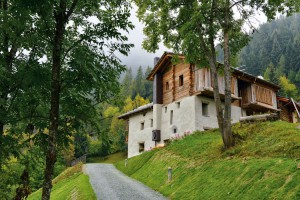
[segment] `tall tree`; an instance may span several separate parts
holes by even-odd
[[[127,39],[121,32],[128,31],[133,25],[128,21],[130,4],[126,1],[116,0],[107,1],[95,0],[85,1],[71,0],[39,1],[30,1],[32,10],[38,14],[36,25],[39,29],[40,40],[44,42],[43,52],[48,59],[45,62],[44,66],[51,68],[50,81],[49,124],[48,145],[46,155],[46,167],[44,173],[44,182],[43,186],[42,199],[50,199],[54,166],[57,156],[57,151],[58,141],[65,140],[65,136],[71,132],[72,128],[78,129],[80,125],[90,119],[92,114],[96,116],[98,114],[95,109],[95,105],[108,99],[114,95],[118,88],[118,76],[124,69],[117,58],[114,53],[119,52],[126,55],[132,45],[125,43]]]
[[[139,66],[136,76],[134,80],[134,86],[133,95],[134,97],[139,94],[140,95],[144,97],[145,95],[145,90],[144,79],[144,75],[143,70],[141,66]]]
[[[126,97],[130,96],[132,98],[133,89],[132,82],[133,84],[133,80],[132,69],[130,68],[129,67],[126,71],[124,78],[122,82],[122,87],[121,92],[122,96],[126,98]]]
[[[152,69],[148,66],[145,72],[143,80],[144,80],[145,94],[144,98],[146,98],[150,100],[151,102],[152,100],[153,90],[153,86],[152,82],[147,80],[148,75],[151,73]]]

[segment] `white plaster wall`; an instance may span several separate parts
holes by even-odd
[[[132,157],[140,154],[139,151],[139,143],[144,142],[145,146],[145,151],[149,150],[154,147],[155,147],[155,143],[152,139],[152,130],[156,129],[161,130],[161,141],[156,144],[160,144],[164,143],[163,141],[176,136],[173,133],[173,128],[176,127],[178,135],[182,136],[185,131],[192,131],[198,130],[202,131],[206,128],[218,128],[216,113],[215,103],[213,99],[201,96],[189,96],[182,99],[178,101],[165,105],[157,104],[153,105],[153,111],[148,111],[144,117],[143,114],[137,114],[130,117],[129,122],[129,129],[128,152],[128,157]],[[236,106],[232,106],[232,123],[238,122],[241,116],[246,116],[245,111],[240,108]],[[202,102],[208,104],[208,116],[202,116]],[[170,121],[170,114],[173,109],[173,121],[171,125]],[[144,122],[144,130],[140,130],[141,122]],[[150,126],[151,120],[153,118],[153,127]],[[178,103],[180,103],[180,107],[178,107]],[[167,109],[165,112],[165,107]]]
[[[185,97],[178,101],[170,103],[170,104],[163,106],[162,105],[161,120],[161,142],[159,143],[163,143],[163,140],[169,139],[172,137],[174,137],[173,130],[176,126],[177,132],[179,135],[183,135],[185,131],[194,131],[195,129],[195,96],[188,96],[190,97]],[[171,110],[173,110],[173,119],[172,125],[170,122]],[[178,103],[180,103],[180,107],[178,107]],[[167,108],[167,111],[164,109]]]
[[[218,128],[217,114],[216,111],[215,103],[213,99],[201,96],[196,96],[195,103],[195,107],[196,115],[195,120],[196,128],[194,129],[202,131],[206,128]],[[232,123],[235,123],[239,121],[240,117],[245,115],[245,111],[240,108],[241,107],[235,106],[231,106]],[[202,102],[208,104],[208,116],[203,116],[202,113]],[[224,106],[224,103],[221,104]]]
[[[143,143],[144,141],[145,147],[145,151],[150,150],[150,146],[152,149],[155,145],[154,141],[152,141],[152,133],[153,127],[151,127],[151,119],[153,119],[153,111],[147,111],[146,115],[144,117],[142,113],[140,114],[134,115],[129,118],[129,125],[128,152],[128,156],[129,158],[140,154],[139,151],[139,143]],[[142,131],[141,128],[141,122],[144,122],[144,128]]]
[[[153,130],[161,130],[161,123],[162,119],[161,121],[162,113],[162,104],[154,104],[153,107],[153,117],[154,119]]]

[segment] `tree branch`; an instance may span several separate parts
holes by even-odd
[[[73,0],[72,4],[69,10],[66,15],[66,20],[69,19],[69,18],[74,11],[76,6],[78,2],[78,0]]]

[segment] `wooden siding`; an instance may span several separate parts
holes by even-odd
[[[256,100],[256,101],[270,105],[273,105],[273,94],[274,92],[272,90],[259,86],[255,84],[254,87],[255,94]]]
[[[275,91],[272,90],[261,85],[254,83],[248,83],[244,82],[243,85],[240,85],[239,92],[240,97],[242,97],[241,106],[246,106],[251,104],[255,104],[266,108],[270,108],[277,109],[276,95]]]
[[[192,81],[194,80],[192,70],[192,65],[184,63],[178,63],[180,64],[169,66],[167,68],[163,74],[163,104],[168,104],[174,101],[176,101],[186,96],[192,95],[191,92],[191,87],[193,87],[193,85]],[[179,80],[179,76],[183,76],[183,85],[180,85]],[[169,86],[169,90],[166,89],[166,85],[168,81]]]
[[[238,96],[238,85],[237,78],[233,76],[231,78],[231,92],[234,96]]]
[[[242,105],[251,103],[253,101],[252,97],[252,93],[251,86],[249,83],[249,85],[245,85],[244,87],[240,89],[240,95],[242,98],[242,103],[241,103]]]
[[[184,63],[176,65],[175,70],[175,88],[174,93],[175,91],[175,96],[174,101],[178,100],[183,97],[185,96],[189,96],[190,77],[189,66],[190,68],[189,64],[185,64]],[[183,75],[183,85],[180,86],[179,76],[180,76]]]
[[[172,66],[168,66],[163,75],[163,104],[167,104],[172,102],[173,100],[173,92],[172,94],[173,88],[173,75]],[[166,85],[168,81],[169,87],[169,88],[167,91]]]
[[[211,87],[211,81],[210,70],[206,68],[200,68],[202,69],[197,69],[195,70],[194,87],[196,92],[204,90],[204,88],[208,88]]]
[[[163,98],[163,104],[165,105],[179,100],[184,97],[192,95],[201,93],[207,91],[212,91],[212,85],[211,74],[210,69],[206,68],[197,69],[194,65],[188,64],[182,62],[173,66],[172,63],[168,63],[168,66],[164,67],[164,71],[162,72]],[[231,91],[233,96],[238,97],[238,96],[242,97],[241,101],[235,101],[234,105],[246,106],[252,104],[256,104],[264,107],[268,109],[277,109],[276,95],[275,91],[268,87],[264,85],[257,83],[253,83],[241,80],[233,75],[231,78]],[[220,94],[224,94],[225,86],[224,76],[218,76],[218,82]],[[182,86],[180,83],[180,76],[183,76],[183,81]],[[243,83],[240,86],[240,80]],[[169,86],[167,90],[167,88],[167,82]]]

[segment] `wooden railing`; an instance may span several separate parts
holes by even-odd
[[[211,73],[209,69],[205,68],[201,69],[197,69],[195,72],[195,91],[202,91],[206,89],[212,89],[213,85],[213,83],[211,77]],[[237,81],[236,77],[231,77],[231,93],[236,96],[238,96],[237,85]],[[221,74],[218,78],[218,82],[219,90],[220,94],[224,94],[225,89],[225,85],[224,76],[221,76]]]
[[[195,91],[201,91],[205,88],[211,87],[211,83],[210,70],[205,68],[201,68],[203,69],[199,69],[195,70]]]

